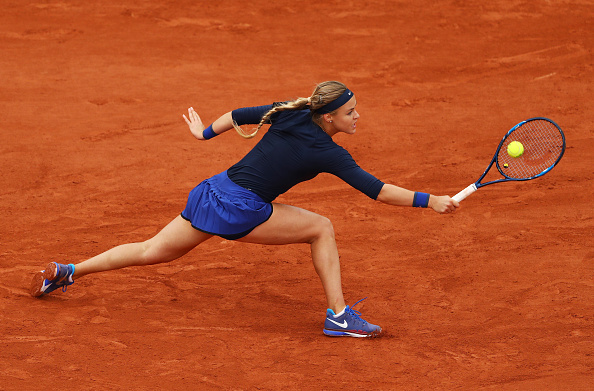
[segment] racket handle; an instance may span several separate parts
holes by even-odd
[[[474,183],[473,183],[463,190],[451,198],[459,202],[460,202],[473,193],[477,190],[476,184]]]

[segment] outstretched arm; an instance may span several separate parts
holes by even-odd
[[[191,132],[194,137],[200,140],[205,140],[204,133],[205,127],[202,122],[199,116],[193,108],[188,108],[188,118],[185,114],[183,117],[189,127]],[[220,134],[228,130],[233,128],[233,121],[232,117],[231,112],[227,112],[220,117],[211,125],[212,131],[216,134]]]
[[[414,192],[406,189],[389,184],[384,184],[377,198],[377,200],[387,204],[399,206],[413,206]],[[429,195],[428,207],[439,213],[446,213],[453,212],[459,205],[459,203],[448,196],[441,196]]]

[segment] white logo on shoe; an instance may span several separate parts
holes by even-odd
[[[41,292],[45,292],[45,290],[51,285],[51,281],[50,283],[47,279],[44,279],[42,286],[40,290]]]
[[[346,328],[348,325],[346,319],[341,323],[335,321],[329,318],[326,319],[330,321],[333,323],[342,328]]]

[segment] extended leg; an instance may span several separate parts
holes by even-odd
[[[31,284],[30,292],[33,297],[41,296],[49,293],[60,287],[64,289],[69,285],[73,283],[75,279],[91,273],[118,269],[130,266],[140,266],[172,261],[182,256],[198,245],[212,236],[201,232],[193,228],[189,222],[178,216],[154,237],[144,242],[120,245],[76,265],[64,265],[52,262],[43,270],[34,275]]]
[[[73,279],[92,273],[118,269],[131,266],[140,266],[168,262],[176,259],[184,255],[198,245],[212,236],[194,229],[188,221],[184,220],[180,215],[173,220],[155,236],[147,241],[120,245],[94,257],[75,265],[75,271],[73,275]]]

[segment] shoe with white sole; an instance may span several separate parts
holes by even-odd
[[[361,313],[352,309],[353,308],[347,305],[344,311],[337,316],[332,309],[327,309],[326,319],[323,331],[325,335],[330,336],[370,337],[379,337],[382,331],[381,327],[370,323],[360,317]],[[353,305],[353,307],[364,299],[364,298]]]

